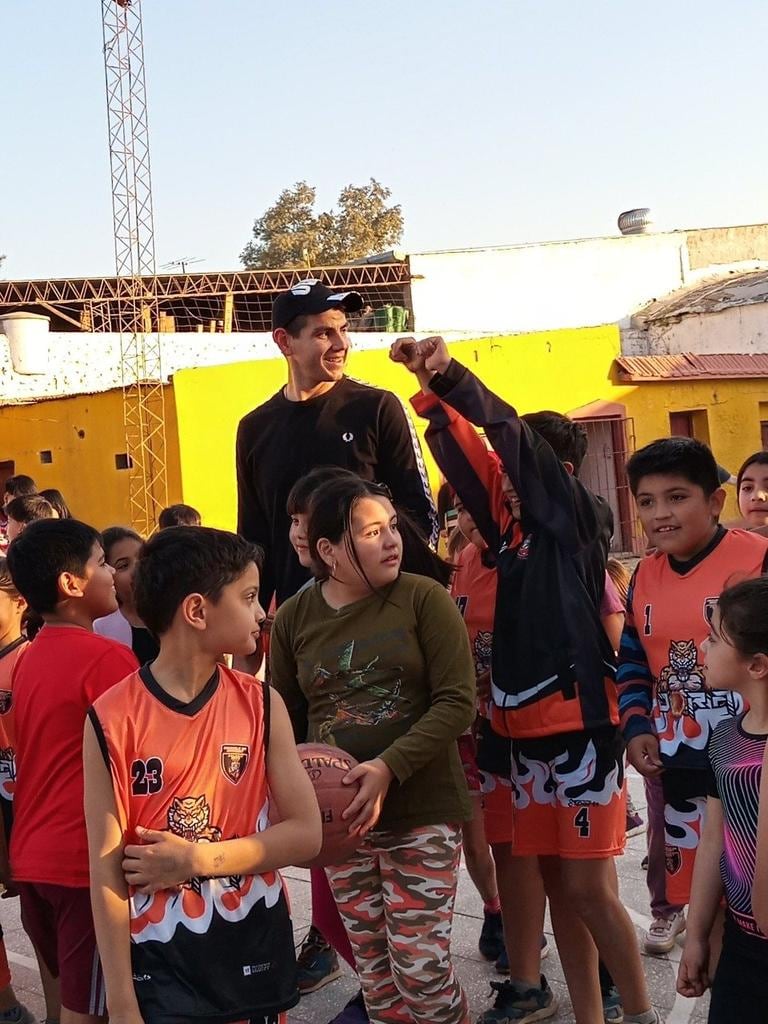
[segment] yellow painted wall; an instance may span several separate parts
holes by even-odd
[[[286,382],[285,362],[278,359],[178,371],[173,379],[178,420],[183,499],[201,510],[205,524],[232,529],[236,519],[236,494],[234,450],[237,425],[241,417],[275,393]],[[523,412],[544,408],[566,411],[608,396],[614,390],[608,377],[612,361],[619,352],[619,332],[615,326],[452,342],[451,352]],[[349,373],[357,378],[393,391],[406,401],[416,389],[413,376],[389,360],[387,350],[357,351],[350,356]],[[425,448],[431,481],[437,483],[437,471]],[[286,458],[290,458],[291,438],[286,438]],[[424,421],[417,421],[418,432],[423,436]]]
[[[669,433],[669,412],[706,409],[710,442],[719,462],[735,473],[745,456],[760,447],[760,402],[764,409],[768,386],[765,380],[734,380],[682,383],[617,384],[613,362],[620,350],[619,332],[615,325],[451,343],[450,352],[523,412],[547,407],[566,413],[599,399],[624,404],[633,422],[637,447]],[[16,472],[30,473],[41,487],[59,487],[77,515],[100,527],[128,522],[128,472],[115,470],[114,454],[125,451],[121,392],[113,391],[102,394],[49,400],[23,405],[0,407],[0,461],[14,459]],[[169,501],[185,501],[199,508],[207,525],[234,528],[236,517],[234,450],[236,428],[241,417],[275,393],[286,382],[283,358],[179,371],[166,391]],[[358,378],[394,391],[407,402],[414,389],[413,377],[401,367],[391,363],[385,350],[352,353],[349,371]],[[39,453],[47,448],[53,452],[53,464],[41,465]],[[433,486],[437,484],[437,470],[424,447]],[[735,515],[735,500],[731,490],[726,516]],[[286,437],[285,458],[291,458],[291,439]],[[423,421],[416,419],[416,427],[423,439]]]
[[[669,435],[669,412],[705,410],[709,437],[708,442],[719,463],[735,474],[746,457],[761,447],[760,422],[760,405],[768,390],[768,381],[759,379],[742,379],[681,382],[649,382],[641,385],[616,387],[613,400],[625,402],[628,413],[634,420],[636,448],[657,438]],[[725,510],[725,518],[735,518],[738,513],[735,488],[727,487],[728,500]]]
[[[60,489],[75,515],[101,529],[114,524],[128,524],[129,514],[128,489],[128,471],[115,469],[115,454],[125,452],[121,391],[114,390],[106,393],[47,400],[28,404],[0,407],[0,461],[14,460],[16,473],[26,473],[33,477],[40,489],[54,487]],[[177,428],[172,387],[165,390],[169,501],[181,501]],[[50,449],[53,457],[52,464],[41,464],[39,453]]]

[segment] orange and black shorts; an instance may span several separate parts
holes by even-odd
[[[558,856],[569,859],[594,859],[614,856],[622,852],[625,844],[626,806],[623,759],[624,745],[617,727],[609,726],[602,729],[512,741],[511,771],[514,805],[514,854],[522,856]]]
[[[661,775],[662,790],[664,798],[666,891],[666,899],[671,905],[682,906],[689,903],[695,857],[702,833],[707,801],[707,773],[701,770],[668,768]]]
[[[489,721],[481,717],[478,721],[477,738],[477,761],[481,782],[482,804],[484,824],[487,841],[491,844],[514,844],[513,794],[510,772],[511,740],[494,732]]]

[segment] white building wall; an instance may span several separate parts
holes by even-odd
[[[120,335],[108,333],[49,332],[47,372],[40,374],[19,374],[14,371],[7,339],[0,332],[0,405],[5,404],[81,394],[102,392],[121,387],[123,382],[120,364]],[[215,333],[161,333],[163,378],[167,380],[180,369],[276,358],[279,352],[269,332]],[[389,347],[397,336],[390,333],[361,332],[350,335],[353,351]],[[451,340],[458,340],[466,335],[454,332],[447,336]],[[354,360],[350,368],[354,374]]]
[[[631,330],[624,332],[622,347],[625,355],[656,355],[689,352],[700,354],[734,353],[745,354],[768,352],[768,303],[756,303],[748,305],[735,306],[718,311],[693,314],[687,314],[678,321],[669,321],[648,324],[643,331]]]
[[[688,276],[685,232],[628,237],[601,238],[512,247],[416,254],[410,256],[414,321],[419,332],[442,333],[448,329],[485,334],[520,333],[621,322],[651,301],[680,288]]]

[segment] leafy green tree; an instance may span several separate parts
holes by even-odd
[[[316,189],[305,182],[299,182],[283,191],[275,202],[254,222],[252,239],[240,254],[241,263],[248,269],[312,266],[338,264],[395,247],[402,239],[403,219],[400,205],[386,205],[392,192],[373,178],[363,186],[349,185],[340,192],[336,209],[315,214]]]

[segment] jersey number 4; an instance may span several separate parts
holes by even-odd
[[[588,839],[590,835],[590,826],[589,811],[588,807],[581,807],[574,817],[574,827],[578,829],[578,833],[580,838]]]
[[[131,766],[132,786],[132,794],[137,795],[151,795],[159,792],[163,786],[163,764],[161,758],[151,757],[145,761],[140,759],[134,760]]]

